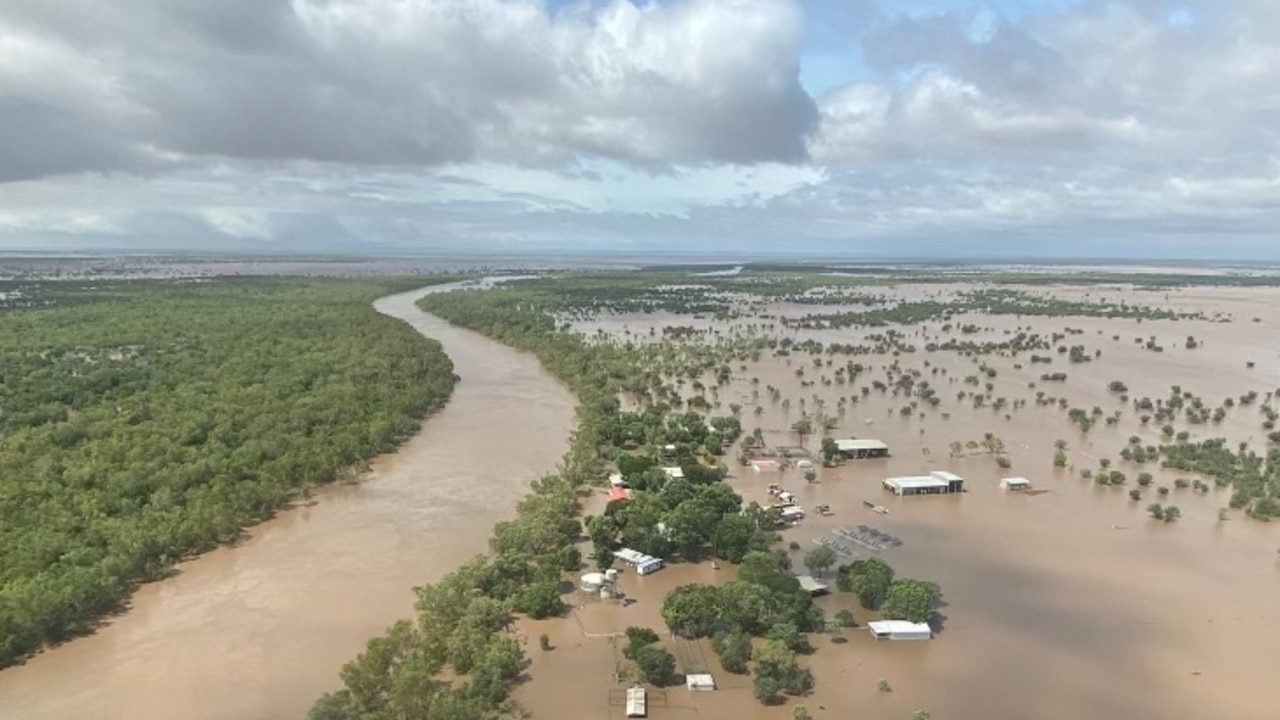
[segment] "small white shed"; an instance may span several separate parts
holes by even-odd
[[[632,687],[627,690],[626,697],[626,716],[629,718],[642,718],[647,716],[647,701],[646,690],[642,687]]]
[[[712,675],[704,673],[686,674],[686,686],[689,691],[712,691],[717,689]]]
[[[932,636],[931,627],[925,623],[916,623],[900,620],[869,621],[868,627],[872,635],[878,640],[929,640]]]
[[[1023,477],[1011,477],[1000,480],[1000,489],[1011,491],[1026,490],[1031,488],[1031,482],[1027,479]]]

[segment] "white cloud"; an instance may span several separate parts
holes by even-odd
[[[537,0],[127,0],[118,2],[8,0],[0,15],[0,246],[42,234],[271,248],[561,246],[770,248],[785,242],[831,249],[1034,248],[1038,238],[1066,249],[1123,252],[1125,239],[1191,250],[1197,240],[1216,238],[1210,247],[1279,255],[1280,132],[1280,3],[1269,0],[1135,0],[1027,2],[1015,18],[969,0],[847,3],[781,0],[586,0],[556,10]],[[805,74],[822,96],[812,99],[799,84],[801,57],[821,60]],[[805,35],[829,16],[820,47],[806,47]]]
[[[580,155],[651,164],[804,160],[804,139],[817,113],[798,81],[799,11],[786,0],[695,0],[638,6],[622,0],[555,13],[533,0],[238,0],[210,4],[161,0],[120,0],[110,16],[84,3],[43,4],[22,0],[0,11],[0,95],[67,133],[31,133],[30,141],[51,149],[68,134],[97,127],[105,145],[149,150],[136,158],[85,151],[45,167],[36,155],[0,143],[0,166],[7,165],[9,177],[31,177],[77,169],[138,169],[163,157],[196,160],[209,157],[425,166],[470,161],[570,164]]]

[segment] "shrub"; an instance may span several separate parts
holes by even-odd
[[[647,645],[637,650],[634,654],[634,660],[644,681],[657,686],[668,685],[675,672],[675,659],[670,653],[663,649],[652,645]]]
[[[752,658],[753,650],[750,637],[742,632],[734,632],[717,634],[712,641],[712,646],[720,660],[722,667],[728,672],[738,674],[746,674],[748,670],[747,664]]]

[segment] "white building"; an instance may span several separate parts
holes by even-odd
[[[841,455],[848,459],[888,458],[889,452],[888,446],[880,440],[869,438],[849,438],[835,440],[836,446]]]
[[[672,467],[663,467],[662,470],[670,479],[683,479],[685,476],[682,467],[674,466]]]
[[[1022,490],[1026,490],[1031,488],[1031,484],[1028,479],[1021,477],[1004,478],[1000,482],[1000,487],[1005,490],[1015,491]]]
[[[812,596],[822,595],[829,592],[829,587],[810,575],[801,575],[797,577],[802,589],[807,592]]]
[[[627,690],[626,697],[626,716],[629,718],[642,718],[647,716],[647,703],[646,690],[641,687],[632,687]]]
[[[717,689],[712,675],[704,673],[686,674],[686,686],[689,691],[712,691]]]
[[[900,620],[882,620],[868,622],[868,629],[877,640],[929,640],[932,636],[931,627],[925,623],[916,623]]]
[[[883,488],[901,496],[927,494],[943,494],[963,492],[963,478],[946,471],[933,471],[927,476],[913,476],[889,478],[883,481]]]
[[[644,575],[655,572],[663,567],[663,563],[662,559],[644,554],[629,548],[623,548],[614,553],[615,558],[635,568],[637,574]]]

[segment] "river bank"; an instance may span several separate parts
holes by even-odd
[[[532,357],[422,312],[414,304],[428,289],[381,298],[374,307],[441,342],[462,379],[451,402],[395,453],[377,459],[363,483],[321,488],[313,504],[292,509],[251,529],[241,546],[216,550],[181,565],[175,577],[140,588],[127,611],[94,634],[44,652],[24,665],[0,671],[0,716],[7,718],[296,718],[304,714],[317,695],[338,686],[337,669],[391,622],[412,613],[411,585],[433,581],[485,547],[491,524],[511,515],[530,478],[552,471],[562,456],[573,424],[574,398]],[[455,288],[454,284],[429,289],[437,293]]]

